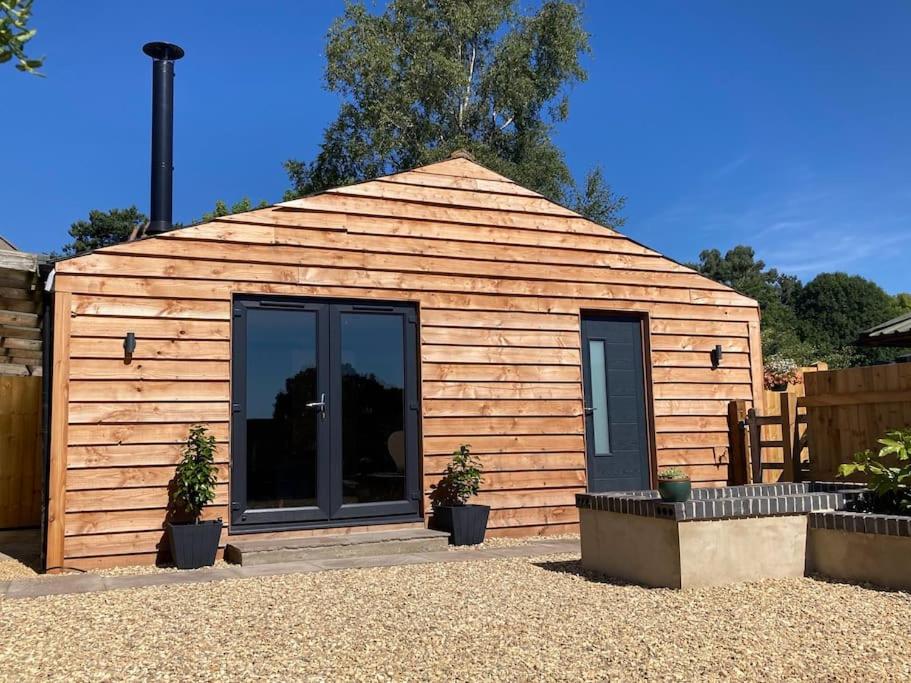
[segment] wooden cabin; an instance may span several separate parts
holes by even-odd
[[[223,542],[256,532],[266,538],[425,525],[431,512],[427,495],[459,444],[469,444],[487,469],[478,502],[490,505],[489,536],[568,533],[577,530],[576,492],[653,487],[657,466],[681,466],[705,486],[726,482],[726,404],[731,399],[758,400],[763,383],[757,303],[458,154],[443,162],[58,261],[53,286],[52,398],[46,565],[84,568],[156,561],[163,546],[169,484],[190,424],[204,422],[218,439],[219,493],[204,517],[224,519]],[[131,333],[136,349],[127,354],[124,341]]]

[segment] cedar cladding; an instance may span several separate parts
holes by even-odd
[[[57,263],[56,297],[71,297],[69,342],[54,350],[68,359],[64,565],[85,567],[152,561],[161,538],[169,482],[190,422],[208,422],[219,441],[220,486],[217,499],[203,516],[228,518],[231,295],[258,293],[412,301],[419,306],[424,489],[439,477],[451,452],[461,443],[470,442],[488,470],[479,502],[491,505],[490,535],[565,533],[576,529],[575,494],[586,487],[580,356],[580,310],[633,311],[647,314],[652,386],[653,439],[659,465],[686,466],[694,480],[710,485],[725,483],[727,445],[726,406],[729,399],[753,399],[762,387],[757,303],[609,229],[597,225],[468,160],[461,158],[106,249]],[[123,361],[122,338],[129,329],[139,340],[131,364]],[[718,343],[725,351],[721,369],[712,370],[709,352]]]

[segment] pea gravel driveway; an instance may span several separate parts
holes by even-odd
[[[911,595],[801,579],[686,591],[652,590],[599,581],[580,573],[573,555],[400,566],[142,588],[21,600],[0,600],[0,681],[56,680],[77,681],[127,680],[418,681],[680,680],[703,679],[853,681],[911,680]]]

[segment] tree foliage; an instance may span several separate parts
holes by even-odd
[[[804,286],[797,297],[796,310],[799,320],[801,338],[820,349],[850,347],[861,331],[900,315],[899,302],[874,283],[859,276],[837,272],[820,274]],[[858,353],[863,361],[882,360],[895,356],[892,349],[859,349]]]
[[[894,358],[898,352],[893,349],[874,349],[857,347],[854,343],[860,331],[899,315],[902,310],[903,295],[891,296],[874,283],[859,276],[850,276],[844,273],[822,273],[804,285],[796,276],[781,273],[755,258],[755,251],[750,247],[740,244],[722,255],[717,248],[701,251],[699,263],[690,265],[697,271],[758,301],[762,312],[762,339],[764,356],[789,358],[804,366],[824,360],[832,367],[841,367]]]
[[[238,213],[249,211],[256,209],[266,208],[271,205],[264,200],[254,206],[249,197],[243,197],[240,201],[236,202],[229,207],[224,200],[216,200],[213,211],[204,213],[200,219],[192,222],[192,224],[201,223],[211,221],[217,218]]]
[[[896,295],[896,302],[901,312],[901,314],[906,313],[911,313],[911,293],[907,292],[902,292]]]
[[[109,211],[93,210],[89,212],[88,220],[80,220],[73,223],[68,231],[72,241],[61,248],[64,254],[68,256],[102,247],[120,243],[127,240],[133,231],[141,227],[149,219],[134,206],[123,209],[114,208]]]
[[[560,203],[570,204],[598,222],[612,226],[622,225],[623,198],[615,196],[597,169],[589,175],[584,188],[577,189],[563,155],[550,138],[554,126],[568,119],[568,92],[572,85],[587,79],[579,58],[589,51],[589,37],[582,25],[581,7],[566,0],[545,0],[529,13],[520,12],[518,0],[395,0],[380,14],[372,14],[362,2],[350,2],[328,31],[326,87],[343,97],[338,116],[327,128],[317,157],[310,163],[290,159],[285,165],[293,186],[285,196],[291,198],[439,161],[458,148],[468,149],[479,162]]]
[[[31,16],[33,0],[0,0],[0,64],[16,60],[15,66],[19,71],[40,75],[37,70],[43,65],[43,58],[29,57],[25,51],[26,44],[36,35],[36,30],[28,27]]]

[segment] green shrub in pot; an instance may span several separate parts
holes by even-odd
[[[431,486],[431,501],[434,512],[434,526],[450,533],[450,542],[454,545],[474,545],[483,542],[490,508],[488,506],[466,503],[470,498],[478,494],[482,481],[482,469],[479,461],[471,454],[469,444],[463,444],[453,454],[452,459],[439,483]]]
[[[171,499],[176,512],[182,512],[190,521],[182,523],[169,522],[167,526],[172,558],[180,569],[193,569],[214,564],[223,524],[221,520],[200,521],[203,508],[214,500],[217,468],[214,463],[216,448],[215,439],[203,425],[192,425],[189,431],[182,458],[176,469],[171,491]]]
[[[691,492],[691,482],[688,475],[679,468],[673,467],[661,469],[658,473],[658,489],[661,499],[667,502],[685,502],[690,498]]]

